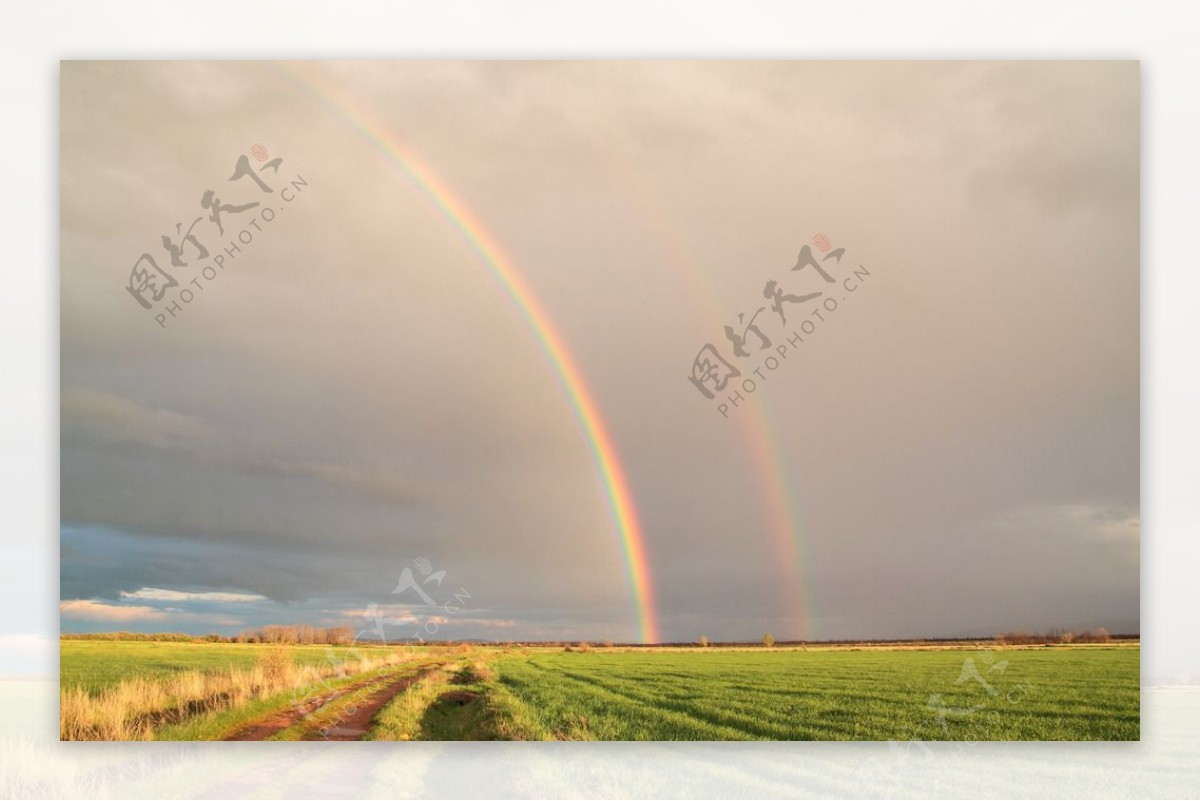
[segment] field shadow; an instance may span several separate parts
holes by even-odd
[[[488,717],[483,693],[463,687],[443,692],[427,707],[421,719],[420,726],[421,739],[445,741],[450,740],[493,740],[498,738],[491,733],[487,724]]]

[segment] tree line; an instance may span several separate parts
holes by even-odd
[[[257,629],[244,630],[233,637],[232,641],[242,643],[308,644],[347,645],[354,642],[355,631],[349,626],[329,627],[317,627],[305,624],[298,625],[267,625]]]

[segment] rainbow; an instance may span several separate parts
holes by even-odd
[[[774,563],[782,581],[782,599],[790,627],[779,634],[789,639],[804,640],[816,638],[815,610],[806,569],[809,564],[805,547],[808,529],[792,499],[797,494],[787,462],[778,447],[764,393],[748,399],[747,409],[737,415],[750,451],[750,461],[759,475],[764,523],[775,557]],[[628,199],[637,206],[646,218],[659,221],[653,228],[666,262],[685,279],[683,285],[698,289],[706,320],[723,321],[729,314],[726,302],[714,293],[712,281],[696,280],[703,272],[699,258],[659,198],[656,189],[637,172],[628,177],[639,184],[638,191],[631,193]]]
[[[764,467],[762,472],[770,477],[762,483],[764,498],[764,509],[768,510],[768,527],[775,550],[779,568],[783,573],[786,596],[785,605],[791,612],[791,628],[784,634],[788,639],[807,640],[817,636],[812,623],[813,605],[804,571],[807,564],[803,551],[803,543],[806,530],[792,502],[788,484],[789,472],[770,432],[768,413],[763,402],[753,399],[751,406],[753,416],[748,415],[745,424],[754,453],[753,462]]]
[[[451,225],[459,231],[515,304],[550,362],[572,408],[597,465],[625,561],[635,608],[637,634],[643,643],[661,642],[645,539],[637,514],[628,480],[595,399],[562,336],[530,286],[483,223],[441,177],[368,112],[337,94],[334,88],[316,77],[301,75],[296,65],[268,62],[263,64],[358,132],[434,204]]]

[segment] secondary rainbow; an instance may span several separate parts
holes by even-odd
[[[485,225],[432,168],[423,162],[385,126],[313,75],[301,75],[292,64],[266,64],[271,69],[362,135],[428,198],[467,241],[516,305],[551,363],[558,380],[568,398],[597,465],[623,553],[634,602],[638,635],[644,644],[661,642],[645,540],[626,476],[613,441],[596,402],[564,340],[534,292]]]
[[[818,635],[806,547],[807,531],[802,511],[792,499],[800,496],[799,485],[778,447],[765,397],[762,393],[747,400],[746,408],[737,416],[751,450],[751,462],[760,478],[758,483],[762,496],[761,510],[776,557],[775,564],[782,583],[782,596],[788,627],[780,632],[788,639],[807,640]],[[628,177],[637,187],[625,196],[646,218],[656,222],[650,228],[655,234],[666,264],[678,272],[684,285],[694,290],[694,298],[704,311],[700,317],[718,331],[728,311],[726,299],[716,296],[712,281],[704,278],[703,260],[694,250],[652,184],[640,179],[640,174],[634,173]]]

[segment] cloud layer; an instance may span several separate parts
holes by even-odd
[[[592,389],[631,480],[667,638],[920,636],[1092,625],[1138,627],[1139,79],[1136,63],[545,63],[369,62],[293,65],[105,62],[62,65],[62,588],[64,629],[122,626],[210,631],[277,622],[352,620],[371,603],[401,605],[388,616],[410,623],[440,616],[446,636],[632,639],[635,621],[625,563],[595,462],[558,378],[519,308],[438,206],[355,126],[366,118],[435,171],[486,226],[542,301]],[[723,331],[763,306],[766,281],[797,282],[796,254],[820,232],[847,251],[833,269],[839,282],[860,264],[871,274],[854,294],[821,286],[841,307],[726,419],[686,379],[699,348],[711,342],[736,362]],[[211,188],[231,203],[270,197],[278,216],[207,282],[197,263],[174,272],[203,286],[164,329],[123,288],[135,260],[170,234],[206,213],[199,200]],[[421,557],[448,573],[441,603],[463,588],[473,600],[455,616],[391,594],[398,574]],[[291,203],[228,176],[255,142],[284,160],[267,182],[306,181]],[[228,237],[202,219],[208,249],[218,254],[249,218],[227,211]],[[778,345],[787,339],[769,307],[761,318]]]

